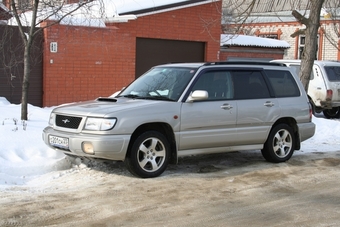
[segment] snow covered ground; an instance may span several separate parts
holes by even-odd
[[[43,179],[52,180],[75,170],[80,166],[71,163],[64,154],[55,151],[47,147],[42,140],[42,129],[47,126],[49,115],[53,108],[41,108],[29,105],[28,110],[28,121],[23,124],[20,119],[21,106],[9,103],[5,98],[0,97],[0,187],[17,186],[24,185],[28,186],[34,184],[35,187],[40,181],[38,179],[47,174],[51,176]],[[310,152],[331,152],[340,150],[340,121],[324,119],[322,115],[312,118],[317,127],[316,133],[313,138],[303,142],[301,150],[296,152],[294,155],[305,155]]]

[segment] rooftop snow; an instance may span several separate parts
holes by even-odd
[[[239,35],[221,34],[220,46],[248,46],[259,47],[280,48],[290,48],[290,45],[286,41],[259,37],[253,36]]]

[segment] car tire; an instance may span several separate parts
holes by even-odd
[[[336,118],[340,118],[340,107],[333,107],[332,109],[328,109],[324,110],[323,111],[324,116],[328,119]]]
[[[145,178],[149,178],[156,177],[162,174],[165,170],[168,164],[170,155],[170,146],[168,141],[164,135],[159,132],[155,131],[147,131],[138,136],[137,138],[133,143],[130,149],[124,162],[129,172],[138,177]]]
[[[279,124],[272,128],[272,129],[264,145],[264,147],[261,151],[263,156],[267,161],[276,163],[283,162],[284,162],[290,159],[294,152],[295,138],[292,128],[286,124]]]

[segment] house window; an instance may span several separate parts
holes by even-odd
[[[298,49],[298,59],[302,59],[303,53],[305,47],[305,43],[306,39],[305,35],[301,35],[299,36]],[[317,50],[315,56],[315,60],[318,60],[318,48],[319,38],[319,34],[317,37]]]

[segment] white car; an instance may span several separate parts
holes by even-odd
[[[313,106],[313,111],[318,113],[323,112],[326,118],[340,118],[340,62],[332,61],[319,61],[315,60],[314,63],[312,72],[307,93],[311,103]],[[271,62],[277,62],[282,63],[293,69],[298,76],[300,71],[301,60],[274,60]]]

